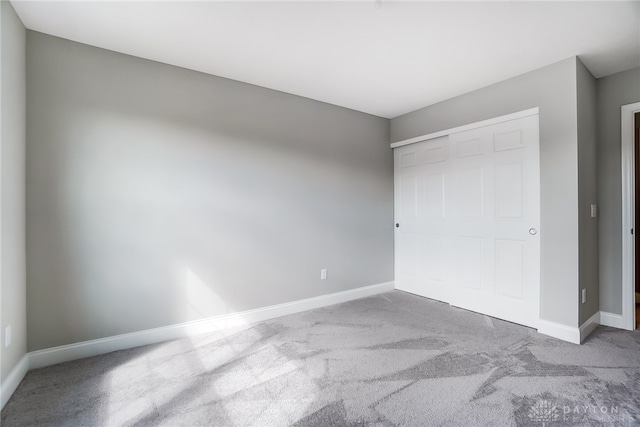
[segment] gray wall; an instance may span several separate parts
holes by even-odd
[[[8,1],[0,1],[0,32],[1,70],[0,97],[1,101],[0,134],[0,155],[1,159],[0,170],[1,237],[0,241],[1,259],[0,293],[1,297],[1,336],[0,346],[1,372],[0,381],[4,382],[7,376],[26,353],[27,334],[26,319],[25,243],[25,29]],[[5,328],[10,325],[12,330],[12,343],[8,348],[4,348]]]
[[[583,305],[579,295],[579,323],[582,324],[599,311],[598,266],[598,219],[591,217],[591,204],[598,202],[597,188],[596,155],[596,79],[578,58],[577,63],[577,105],[579,204],[579,275],[580,289],[587,289],[587,301]]]
[[[393,162],[389,143],[389,120],[295,96],[95,48],[33,32],[27,33],[27,230],[29,351],[271,305],[393,280]],[[319,281],[320,268],[328,268],[328,281]]]
[[[621,106],[640,101],[640,67],[602,78],[597,80],[597,119],[598,143],[597,154],[598,188],[600,212],[599,227],[599,254],[600,310],[616,314],[622,314],[622,293],[621,214]]]
[[[535,107],[540,107],[541,215],[541,318],[573,327],[578,326],[578,258],[578,167],[576,90],[576,57],[525,74],[416,111],[393,119],[391,123],[391,137],[393,142]]]

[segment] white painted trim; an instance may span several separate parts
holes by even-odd
[[[600,312],[596,312],[595,314],[591,316],[588,320],[579,327],[580,337],[581,344],[596,328],[596,327],[600,325]]]
[[[402,146],[424,141],[448,135],[499,123],[534,115],[539,114],[539,108],[537,107],[530,109],[521,111],[481,121],[456,127],[403,140],[395,142],[390,144],[391,148],[396,148]]]
[[[1,385],[0,390],[1,410],[8,401],[30,369],[35,369],[60,363],[107,353],[114,351],[132,348],[229,328],[247,325],[287,315],[350,301],[390,291],[395,289],[395,282],[387,282],[379,284],[372,285],[326,295],[225,315],[163,327],[109,337],[67,345],[31,352],[24,356]]]
[[[624,323],[622,315],[608,312],[600,311],[600,325],[607,326],[617,328],[624,329]]]
[[[538,332],[542,334],[546,335],[566,341],[572,343],[576,344],[580,344],[580,332],[579,328],[575,327],[571,327],[561,324],[545,320],[540,319],[538,323]]]
[[[635,235],[630,234],[632,229],[637,233],[635,226],[635,191],[634,168],[634,113],[640,112],[640,102],[632,104],[621,106],[621,159],[622,181],[622,325],[622,329],[635,330],[635,295],[634,291],[635,273],[634,269],[635,259]]]
[[[0,410],[4,408],[5,405],[9,400],[29,370],[29,359],[28,355],[24,355],[15,367],[14,367],[0,387]]]
[[[229,328],[250,324],[300,312],[367,297],[396,289],[393,282],[378,284],[282,304],[194,321],[163,327],[72,344],[36,351],[29,353],[29,368],[33,369],[73,360],[94,356],[120,350],[132,348]]]

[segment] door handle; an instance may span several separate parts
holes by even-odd
[[[529,234],[532,235],[536,235],[538,232],[536,228],[530,228],[529,230]]]
[[[399,228],[400,224],[399,226],[399,223],[396,223],[395,226],[397,228]]]

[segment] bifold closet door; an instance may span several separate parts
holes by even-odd
[[[456,306],[536,328],[539,316],[539,270],[540,260],[539,229],[540,193],[538,116],[534,115],[458,133],[444,137],[401,147],[395,149],[396,275],[396,288],[450,303]]]

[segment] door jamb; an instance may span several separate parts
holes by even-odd
[[[635,113],[640,112],[640,102],[621,106],[621,135],[622,177],[622,325],[623,329],[635,330],[635,235],[639,231],[635,229],[635,164],[634,117]]]

